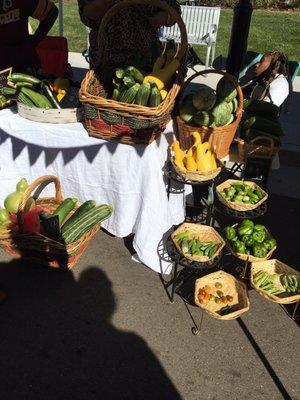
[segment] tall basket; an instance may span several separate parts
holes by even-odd
[[[89,135],[100,139],[111,140],[115,139],[127,144],[149,144],[164,130],[166,125],[171,119],[171,114],[185,74],[185,58],[188,44],[185,25],[178,12],[166,3],[159,0],[126,0],[116,4],[107,12],[103,18],[99,29],[98,38],[99,49],[100,71],[104,71],[107,60],[107,54],[109,50],[105,48],[105,31],[106,27],[114,16],[122,10],[135,5],[151,5],[167,12],[171,17],[179,26],[181,34],[181,45],[176,57],[181,60],[181,64],[175,78],[173,84],[166,97],[158,107],[149,107],[133,104],[122,103],[105,97],[106,93],[103,84],[105,80],[105,74],[101,72],[102,75],[98,75],[92,70],[87,73],[82,83],[79,95],[85,110],[85,124]]]
[[[26,259],[29,259],[37,263],[49,266],[55,268],[72,268],[86,249],[91,239],[100,230],[100,223],[87,232],[77,241],[67,245],[56,241],[38,233],[23,233],[20,231],[9,231],[5,234],[0,235],[0,244],[8,254]],[[17,217],[19,226],[23,226],[24,216],[24,209],[27,201],[31,195],[37,188],[42,187],[46,184],[53,182],[55,185],[55,197],[37,198],[36,205],[42,206],[45,212],[52,213],[63,200],[60,182],[57,177],[51,175],[47,175],[37,179],[26,189],[20,202]]]
[[[229,153],[230,146],[233,140],[241,119],[243,110],[243,96],[242,91],[233,76],[225,72],[218,70],[203,70],[205,71],[198,72],[194,74],[186,80],[182,88],[178,97],[179,102],[183,97],[183,95],[188,86],[193,80],[199,76],[203,76],[207,74],[219,74],[225,77],[233,83],[236,88],[238,95],[238,106],[235,115],[235,119],[231,124],[223,126],[217,127],[198,126],[189,124],[183,121],[183,120],[176,112],[176,126],[181,148],[188,149],[192,146],[194,141],[191,135],[192,132],[197,131],[200,133],[202,141],[208,141],[213,149],[215,150],[216,156],[220,159],[226,157]]]

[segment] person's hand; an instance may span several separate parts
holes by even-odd
[[[161,12],[157,12],[156,14],[149,18],[149,22],[152,27],[156,29],[157,29],[167,24],[168,16],[167,12],[163,11],[159,11]]]

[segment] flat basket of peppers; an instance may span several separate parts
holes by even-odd
[[[174,244],[178,251],[186,258],[192,261],[201,262],[206,262],[213,259],[219,255],[225,245],[225,242],[215,229],[209,226],[190,223],[183,223],[172,233],[171,237]]]
[[[260,295],[266,299],[279,304],[289,304],[294,303],[300,300],[300,273],[289,266],[276,259],[271,259],[271,260],[255,262],[251,264],[251,285]]]
[[[255,183],[250,181],[240,181],[231,179],[230,178],[216,187],[216,191],[219,201],[226,206],[231,209],[242,212],[253,210],[259,207],[263,203],[267,200],[268,194],[263,190]]]
[[[249,310],[250,305],[246,285],[242,282],[238,280],[233,276],[223,271],[217,271],[204,276],[196,280],[195,285],[194,302],[204,311],[212,317],[221,320],[232,320],[237,318]]]
[[[277,241],[273,238],[264,225],[260,224],[254,224],[253,220],[246,219],[241,222],[241,223],[226,227],[223,232],[227,242],[227,246],[233,255],[240,259],[251,262],[267,260],[271,257],[277,246]]]
[[[17,187],[17,191],[6,198],[4,203],[8,217],[6,228],[0,236],[0,244],[8,254],[32,260],[40,264],[55,268],[72,268],[86,249],[90,241],[100,228],[100,223],[111,215],[112,207],[106,204],[98,205],[92,200],[87,201],[80,205],[77,204],[77,199],[69,198],[63,199],[60,182],[56,176],[47,175],[37,179],[29,185],[22,180],[26,187],[22,188]],[[55,185],[55,197],[33,198],[31,194],[52,181]],[[18,199],[18,206],[14,203]],[[3,215],[5,210],[1,210]]]

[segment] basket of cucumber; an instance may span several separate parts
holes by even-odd
[[[57,177],[51,175],[47,175],[37,179],[25,189],[19,201],[17,214],[9,213],[11,218],[14,222],[11,226],[9,234],[0,238],[0,243],[8,254],[32,260],[40,264],[56,268],[72,268],[76,263],[87,247],[91,239],[100,230],[100,223],[111,215],[112,211],[112,207],[108,205],[98,205],[92,200],[87,201],[79,206],[76,199],[71,198],[63,199],[60,182]],[[55,184],[55,197],[36,198],[31,196],[33,192],[40,192],[45,185],[52,182]],[[28,201],[32,199],[32,205],[28,209]]]
[[[281,304],[289,304],[294,303],[300,300],[300,273],[287,265],[276,259],[272,259],[267,261],[254,262],[251,266],[251,285],[261,296],[268,300]]]
[[[231,179],[230,178],[216,187],[216,191],[219,201],[226,206],[237,211],[243,212],[253,210],[259,207],[263,203],[267,200],[268,194],[263,190],[255,183],[250,181],[240,181]]]
[[[213,259],[219,255],[225,245],[225,242],[215,229],[209,226],[190,223],[183,223],[172,233],[171,237],[177,250],[187,259],[198,262],[206,262]]]
[[[90,136],[106,140],[117,140],[127,144],[149,144],[164,130],[166,125],[171,119],[171,114],[186,71],[185,60],[188,45],[186,29],[179,13],[166,2],[158,0],[125,0],[116,4],[108,10],[102,19],[98,34],[99,49],[98,56],[98,65],[87,73],[82,83],[80,91],[80,100],[84,107],[86,128]],[[106,29],[112,20],[119,12],[133,6],[150,6],[167,12],[170,18],[179,25],[181,36],[181,45],[178,51],[168,55],[164,53],[142,68],[137,62],[133,65],[119,65],[110,66],[109,57],[110,53],[106,38]]]
[[[195,286],[194,301],[200,308],[212,317],[221,320],[232,320],[238,318],[244,313],[249,310],[250,304],[248,297],[246,285],[242,282],[238,280],[233,276],[223,271],[218,271],[204,276],[196,280]]]

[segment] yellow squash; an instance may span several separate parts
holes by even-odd
[[[152,74],[145,76],[143,83],[149,83],[154,82],[160,91],[161,90],[167,86],[175,72],[176,72],[180,65],[180,63],[178,59],[174,59],[170,64]]]

